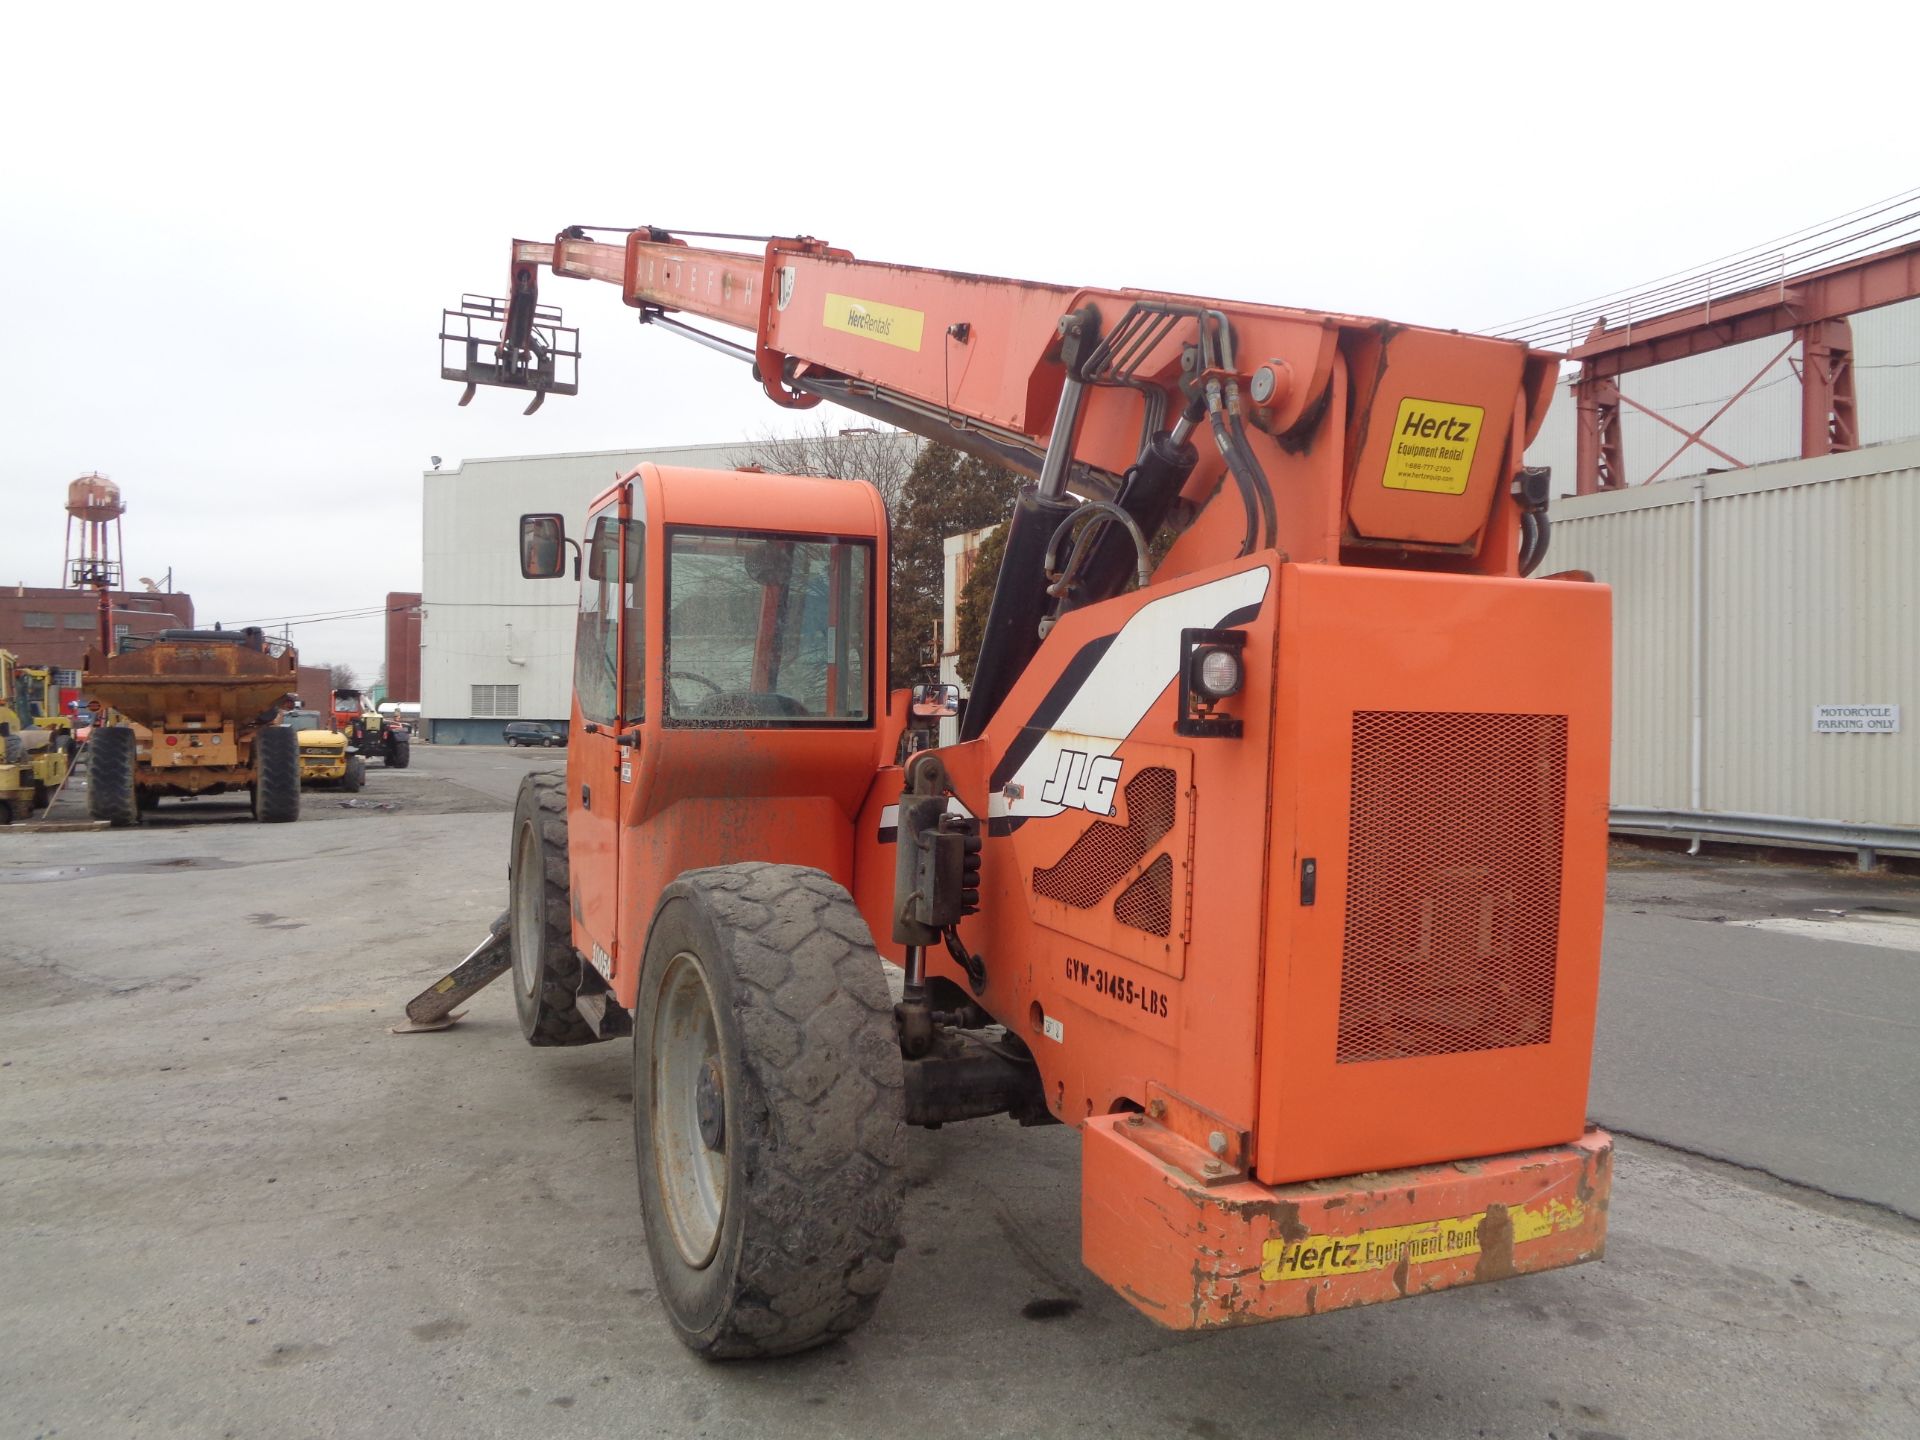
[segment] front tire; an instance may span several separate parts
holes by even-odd
[[[855,1329],[873,1314],[900,1245],[899,1214],[903,1196],[903,1070],[882,966],[867,927],[846,891],[818,869],[752,862],[685,873],[661,894],[643,962],[634,1032],[634,1110],[640,1194],[650,1262],[670,1321],[682,1342],[709,1359],[762,1357],[802,1351]]]
[[[574,1005],[583,981],[583,961],[572,945],[568,887],[569,879],[565,776],[530,774],[522,779],[515,805],[509,873],[509,922],[511,970],[516,1007],[525,1039],[536,1047],[594,1044],[600,1038]]]
[[[139,824],[140,810],[136,785],[137,745],[135,731],[129,726],[110,726],[95,730],[91,740],[88,776],[88,810],[91,819],[107,821],[118,828]]]
[[[366,777],[366,765],[364,759],[357,755],[348,755],[345,760],[343,777],[340,782],[341,788],[351,793],[356,793],[363,789]]]
[[[389,737],[385,746],[384,763],[387,768],[404,769],[410,765],[410,744],[408,740]]]
[[[255,775],[251,788],[253,814],[257,822],[284,823],[299,819],[301,797],[297,732],[280,726],[268,726],[257,730],[252,740]]]

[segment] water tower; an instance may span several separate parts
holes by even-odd
[[[118,485],[96,472],[69,482],[67,506],[68,517],[63,581],[68,587],[116,590],[122,587],[123,561],[120,520],[126,509]]]
[[[67,499],[68,525],[63,570],[66,585],[72,588],[92,588],[98,596],[98,641],[101,654],[110,655],[116,650],[112,613],[112,593],[123,585],[123,555],[120,520],[125,508],[119,488],[108,478],[95,473],[71,481]]]

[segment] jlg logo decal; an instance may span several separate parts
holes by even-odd
[[[1114,814],[1114,799],[1124,762],[1117,756],[1092,756],[1083,751],[1064,749],[1059,752],[1053,776],[1041,786],[1041,801],[1105,816]]]

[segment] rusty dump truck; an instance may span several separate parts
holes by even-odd
[[[124,722],[97,727],[89,744],[88,803],[90,816],[119,826],[134,825],[164,797],[190,797],[248,790],[255,819],[268,822],[296,821],[300,810],[300,765],[296,733],[275,723],[299,683],[296,650],[256,629],[214,630],[167,629],[150,638],[130,637],[116,653],[88,652],[82,686],[89,699],[112,708]]]

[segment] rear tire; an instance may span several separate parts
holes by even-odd
[[[388,738],[385,748],[384,763],[387,768],[406,769],[410,763],[410,741],[403,739]]]
[[[256,776],[251,788],[254,819],[264,823],[285,823],[299,819],[301,797],[297,732],[280,726],[268,726],[255,731],[253,745]]]
[[[88,808],[91,819],[107,821],[118,828],[139,824],[140,813],[135,778],[137,762],[137,743],[135,733],[130,726],[110,726],[95,729],[89,745]]]
[[[509,873],[509,933],[513,991],[523,1034],[530,1045],[542,1047],[591,1044],[600,1039],[574,1005],[583,981],[584,962],[573,947],[571,933],[565,776],[530,774],[522,778],[515,805]]]
[[[356,755],[349,755],[345,761],[345,772],[340,782],[341,788],[349,792],[358,793],[364,786],[366,775],[366,766],[363,759]]]
[[[882,965],[864,920],[846,892],[822,871],[753,862],[687,872],[664,891],[649,934],[634,1027],[634,1120],[643,1223],[656,1285],[679,1339],[712,1359],[775,1356],[811,1348],[857,1328],[874,1312],[900,1246],[899,1214],[903,1197],[903,1070]]]

